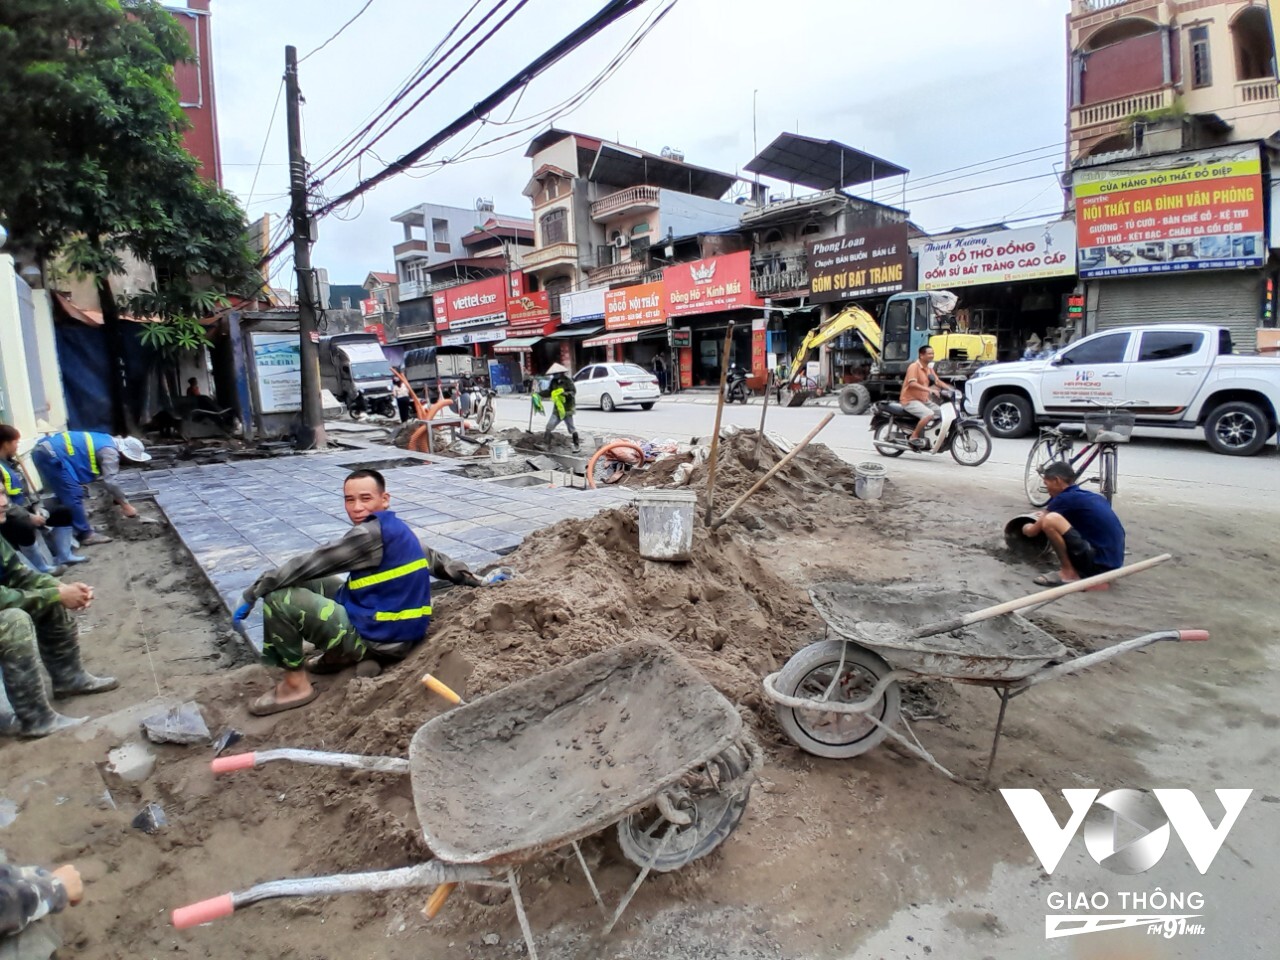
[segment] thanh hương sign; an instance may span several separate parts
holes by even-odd
[[[1059,220],[1041,226],[991,232],[924,242],[918,249],[919,290],[937,290],[991,283],[1004,283],[1073,275],[1076,271],[1076,225],[1070,220]]]
[[[1260,154],[1256,145],[1228,146],[1162,157],[1148,157],[1095,168],[1077,169],[1072,175],[1077,216],[1079,273],[1083,278],[1261,266],[1265,260],[1264,213]]]
[[[906,274],[909,255],[907,226],[905,222],[864,229],[859,232],[829,239],[811,241],[807,244],[806,255],[810,284],[810,298],[812,302],[828,302],[898,293],[906,289]]]

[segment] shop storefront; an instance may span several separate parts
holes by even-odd
[[[1158,322],[1195,322],[1228,326],[1238,349],[1253,351],[1266,299],[1265,265],[1267,256],[1261,153],[1256,143],[1150,157],[1074,170],[1072,183],[1078,217],[1079,272],[1086,285],[1086,320],[1089,330]]]
[[[927,240],[918,245],[919,289],[924,290],[951,290],[959,299],[955,316],[959,331],[996,336],[999,361],[1018,359],[1038,344],[1061,344],[1075,334],[1068,319],[1067,299],[1076,289],[1076,227],[1074,221],[1059,219],[1038,226]]]
[[[585,347],[605,348],[608,352],[604,359],[634,363],[651,370],[655,356],[661,356],[664,364],[668,363],[668,341],[663,282],[658,281],[605,291],[605,334],[585,341]]]
[[[811,301],[822,306],[821,320],[828,319],[853,303],[878,319],[889,296],[916,289],[906,221],[866,227],[855,232],[833,238],[810,241],[806,246],[806,263],[809,276]],[[833,384],[858,382],[866,377],[871,360],[857,334],[850,333],[837,339],[826,352],[827,365],[818,379]]]
[[[484,359],[493,358],[493,345],[507,338],[507,305],[509,285],[523,288],[523,274],[513,274],[509,276],[496,276],[436,292],[433,296],[433,302],[438,343],[443,350],[450,348],[468,348],[474,357]]]
[[[549,349],[553,349],[557,352],[553,362],[559,362],[571,370],[577,370],[589,363],[607,360],[604,348],[586,347],[584,342],[604,331],[606,287],[591,289],[561,294],[559,299],[560,319],[560,329],[550,337]]]
[[[740,252],[671,266],[665,269],[662,282],[665,311],[672,327],[688,328],[690,346],[675,348],[673,375],[681,386],[717,386],[719,382],[725,331],[730,321],[735,324],[729,360],[748,369],[758,380],[767,374],[766,343],[763,312],[764,302],[752,289],[749,252]]]

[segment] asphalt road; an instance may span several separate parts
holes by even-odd
[[[1280,458],[1274,444],[1256,458],[1233,458],[1215,454],[1194,435],[1163,432],[1178,439],[1137,437],[1121,451],[1119,497],[1141,502],[1164,502],[1203,506],[1221,506],[1234,503],[1254,511],[1280,512]],[[950,457],[908,454],[896,459],[882,458],[872,447],[868,416],[847,416],[832,408],[781,408],[769,406],[766,428],[798,442],[830,411],[836,416],[817,438],[850,463],[879,459],[892,474],[935,478],[939,484],[960,483],[1009,484],[1021,488],[1031,439],[993,441],[992,457],[979,468],[962,467]],[[575,420],[581,433],[608,436],[687,439],[712,433],[715,415],[715,405],[663,398],[650,412],[632,408],[607,413],[597,410],[579,410]],[[528,398],[501,398],[497,407],[500,426],[529,426]],[[746,406],[725,407],[723,423],[758,428],[762,405],[758,399]],[[534,413],[534,428],[539,430],[546,421]]]

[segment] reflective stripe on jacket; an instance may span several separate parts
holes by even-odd
[[[20,470],[10,464],[0,461],[0,481],[3,485],[4,492],[15,504],[21,506],[25,498],[25,493],[22,474]]]
[[[101,450],[116,447],[114,439],[106,434],[76,431],[57,434],[49,437],[50,445],[58,459],[70,467],[76,481],[83,484],[88,484],[101,477],[98,455]]]
[[[431,617],[430,565],[423,548],[412,530],[391,511],[381,511],[372,515],[378,518],[382,539],[382,561],[378,568],[353,572],[338,594],[338,600],[344,607],[357,631],[364,640],[379,643],[417,643],[425,637]]]

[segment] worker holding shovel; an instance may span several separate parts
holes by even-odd
[[[394,662],[405,658],[426,637],[431,615],[431,576],[469,587],[487,583],[461,563],[422,545],[409,526],[389,509],[391,498],[381,473],[366,468],[351,473],[343,484],[344,505],[354,528],[340,540],[322,546],[263,574],[243,595],[244,602],[233,615],[240,625],[258,600],[263,600],[263,661],[284,670],[283,676],[276,686],[249,706],[250,713],[259,717],[305,706],[319,695],[307,673],[331,673],[365,660]],[[303,643],[310,643],[318,652],[305,660]],[[346,580],[335,574],[350,573]]]
[[[556,362],[548,368],[547,372],[552,378],[547,389],[541,392],[541,397],[551,400],[551,409],[544,432],[544,446],[549,446],[552,433],[561,422],[565,424],[570,434],[574,451],[578,452],[580,444],[579,437],[574,421],[576,390],[567,368]]]

